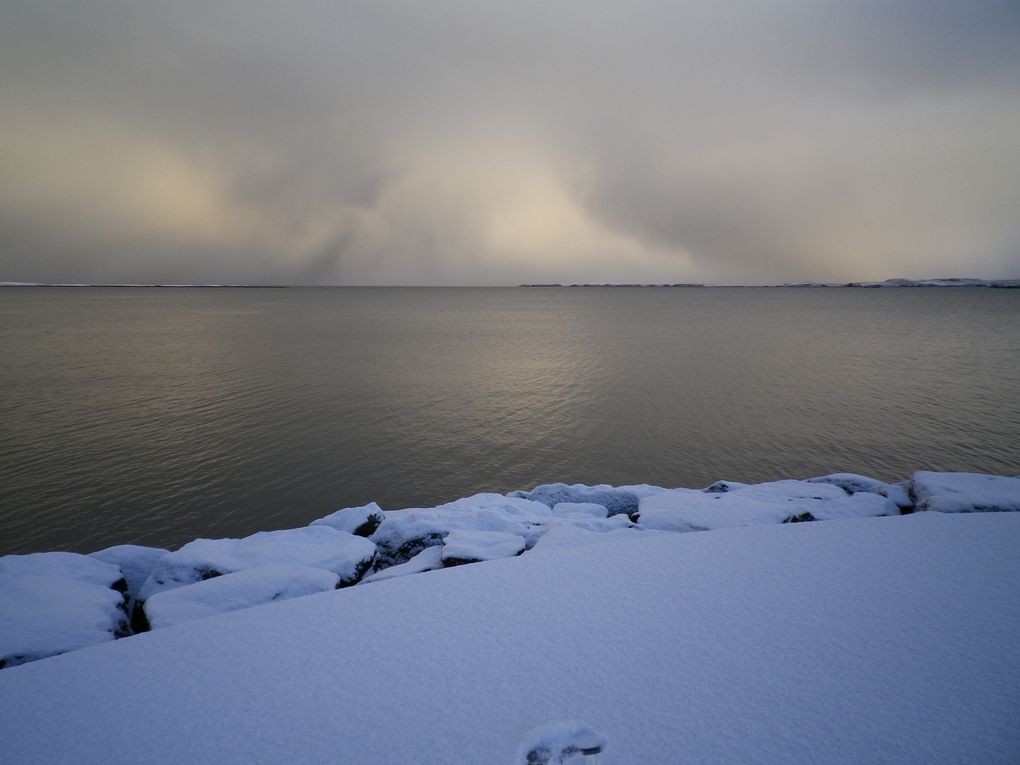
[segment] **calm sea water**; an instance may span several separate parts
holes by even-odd
[[[553,481],[700,487],[720,478],[755,481],[847,471],[900,480],[917,468],[1020,473],[1020,291],[979,289],[567,289],[543,288],[482,289],[168,289],[0,289],[0,553],[61,549],[87,551],[122,542],[174,546],[199,536],[218,537],[302,525],[332,510],[376,500],[386,509],[429,505],[486,490],[503,492]]]

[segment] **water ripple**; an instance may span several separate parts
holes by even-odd
[[[1020,473],[1020,290],[528,289],[56,290],[1,290],[0,449],[0,553],[51,549],[92,550],[121,541],[174,546],[197,536],[230,536],[305,523],[337,507],[377,500],[386,508],[427,505],[483,490],[505,491],[553,480],[698,486],[722,478],[756,481],[849,469],[895,480],[918,468]]]

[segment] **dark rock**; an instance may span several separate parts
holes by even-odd
[[[795,523],[816,521],[816,518],[809,512],[805,512],[800,514],[790,516],[784,519],[781,523]]]

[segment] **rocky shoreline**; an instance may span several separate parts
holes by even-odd
[[[704,489],[669,489],[647,485],[614,486],[550,484],[507,494],[478,494],[435,507],[384,511],[377,504],[341,509],[302,528],[260,532],[242,539],[196,539],[175,551],[123,544],[87,555],[56,551],[0,558],[0,668],[22,664],[96,644],[209,616],[302,596],[473,563],[627,539],[737,527],[899,515],[921,512],[958,513],[1020,511],[1020,477],[922,471],[897,484],[849,473],[757,484],[719,481]]]

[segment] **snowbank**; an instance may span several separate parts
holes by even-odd
[[[147,763],[215,762],[221,765],[282,762],[407,763],[509,763],[538,727],[573,719],[604,739],[600,765],[664,763],[1015,763],[1020,753],[1020,583],[1016,553],[1020,545],[1020,513],[915,515],[726,529],[709,533],[642,536],[547,554],[531,554],[339,590],[202,619],[0,672],[0,738],[6,762]]]

